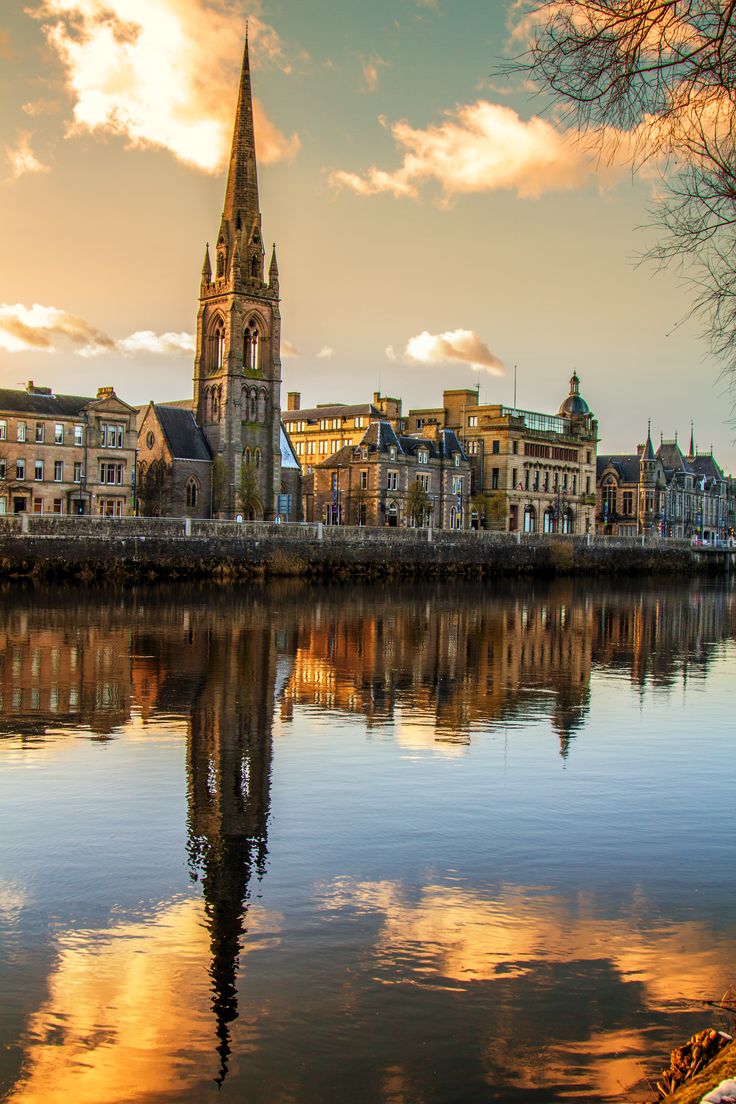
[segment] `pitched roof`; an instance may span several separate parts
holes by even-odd
[[[153,404],[155,412],[166,438],[174,458],[207,461],[212,461],[212,456],[208,443],[200,427],[196,424],[191,409]]]
[[[283,424],[280,424],[280,437],[281,467],[282,469],[300,470],[300,464],[294,452],[293,447]]]
[[[692,470],[688,462],[685,458],[677,442],[672,442],[668,441],[661,444],[657,450],[657,455],[661,460],[669,478],[673,473],[679,471],[690,474]]]
[[[704,476],[710,479],[720,480],[724,478],[723,473],[712,454],[700,454],[690,459],[691,466],[696,475],[701,478]]]
[[[46,394],[22,390],[0,389],[0,411],[42,415],[79,416],[88,405],[95,402],[95,398],[79,396]]]
[[[339,417],[346,418],[358,416],[380,418],[384,417],[381,411],[371,403],[349,405],[345,404],[335,404],[302,409],[291,411],[282,411],[282,419],[286,424],[298,421],[317,421],[323,418],[335,418]]]
[[[636,454],[616,454],[612,455],[597,455],[597,479],[600,479],[607,466],[612,465],[617,474],[620,481],[624,483],[638,483],[640,475],[640,457]]]

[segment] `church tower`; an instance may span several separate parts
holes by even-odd
[[[264,278],[264,250],[259,203],[248,40],[246,36],[224,206],[213,258],[207,246],[201,278],[194,375],[194,412],[213,453],[213,516],[231,518],[241,513],[245,518],[272,518],[276,510],[276,498],[281,488],[280,405],[281,378],[279,288],[275,246],[271,260],[267,282]]]

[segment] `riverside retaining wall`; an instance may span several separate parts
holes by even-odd
[[[0,567],[5,578],[144,580],[182,578],[238,579],[271,576],[318,578],[382,578],[401,577],[440,578],[540,574],[692,573],[700,570],[723,571],[733,557],[729,554],[705,556],[692,549],[688,542],[650,538],[610,538],[458,531],[324,527],[320,525],[248,523],[146,518],[110,519],[72,516],[22,515],[0,519]]]

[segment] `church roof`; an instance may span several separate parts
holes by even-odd
[[[191,409],[154,404],[155,411],[174,458],[204,461],[212,461],[212,455],[204,434],[195,421]]]

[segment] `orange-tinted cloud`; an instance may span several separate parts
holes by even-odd
[[[361,91],[370,93],[376,90],[378,85],[380,70],[388,64],[385,60],[377,56],[361,57],[361,74],[362,78]]]
[[[224,166],[229,146],[239,66],[242,54],[242,11],[230,5],[216,5],[205,0],[42,0],[34,13],[42,23],[48,42],[64,66],[67,89],[73,100],[73,121],[68,132],[107,132],[125,137],[132,147],[156,147],[168,150],[182,162],[206,172],[217,172]],[[286,136],[269,120],[260,104],[254,106],[259,157],[263,163],[293,159],[300,146],[298,135]],[[253,52],[288,70],[285,52],[276,30],[255,16],[250,25]]]
[[[56,352],[59,343],[70,343],[78,354],[87,357],[96,356],[106,352],[117,352],[123,355],[131,355],[143,353],[165,355],[194,351],[195,344],[193,334],[168,332],[159,335],[151,331],[138,331],[122,339],[116,339],[104,333],[80,317],[55,307],[34,304],[30,307],[20,304],[0,304],[0,349],[13,353],[32,351]]]
[[[4,152],[10,167],[10,180],[15,180],[26,174],[44,173],[48,171],[48,166],[44,164],[37,158],[30,145],[31,137],[30,132],[22,132],[18,137],[17,144],[12,147],[6,146]]]
[[[547,121],[536,116],[525,121],[511,108],[484,100],[459,106],[439,124],[419,130],[404,120],[392,124],[391,131],[397,146],[404,154],[402,164],[391,172],[374,166],[362,174],[341,170],[331,173],[329,180],[334,187],[345,187],[363,196],[388,193],[398,197],[416,197],[422,185],[434,181],[439,184],[445,196],[502,189],[515,190],[520,197],[536,198],[548,191],[570,189],[582,185],[600,170],[600,166],[585,147],[572,141]]]
[[[483,370],[495,375],[502,375],[504,370],[503,362],[493,353],[473,330],[458,329],[438,334],[430,334],[427,330],[409,339],[405,351],[405,358],[411,362],[425,364],[440,364],[450,362],[458,362],[468,364],[477,370]],[[389,359],[393,359],[388,351]]]

